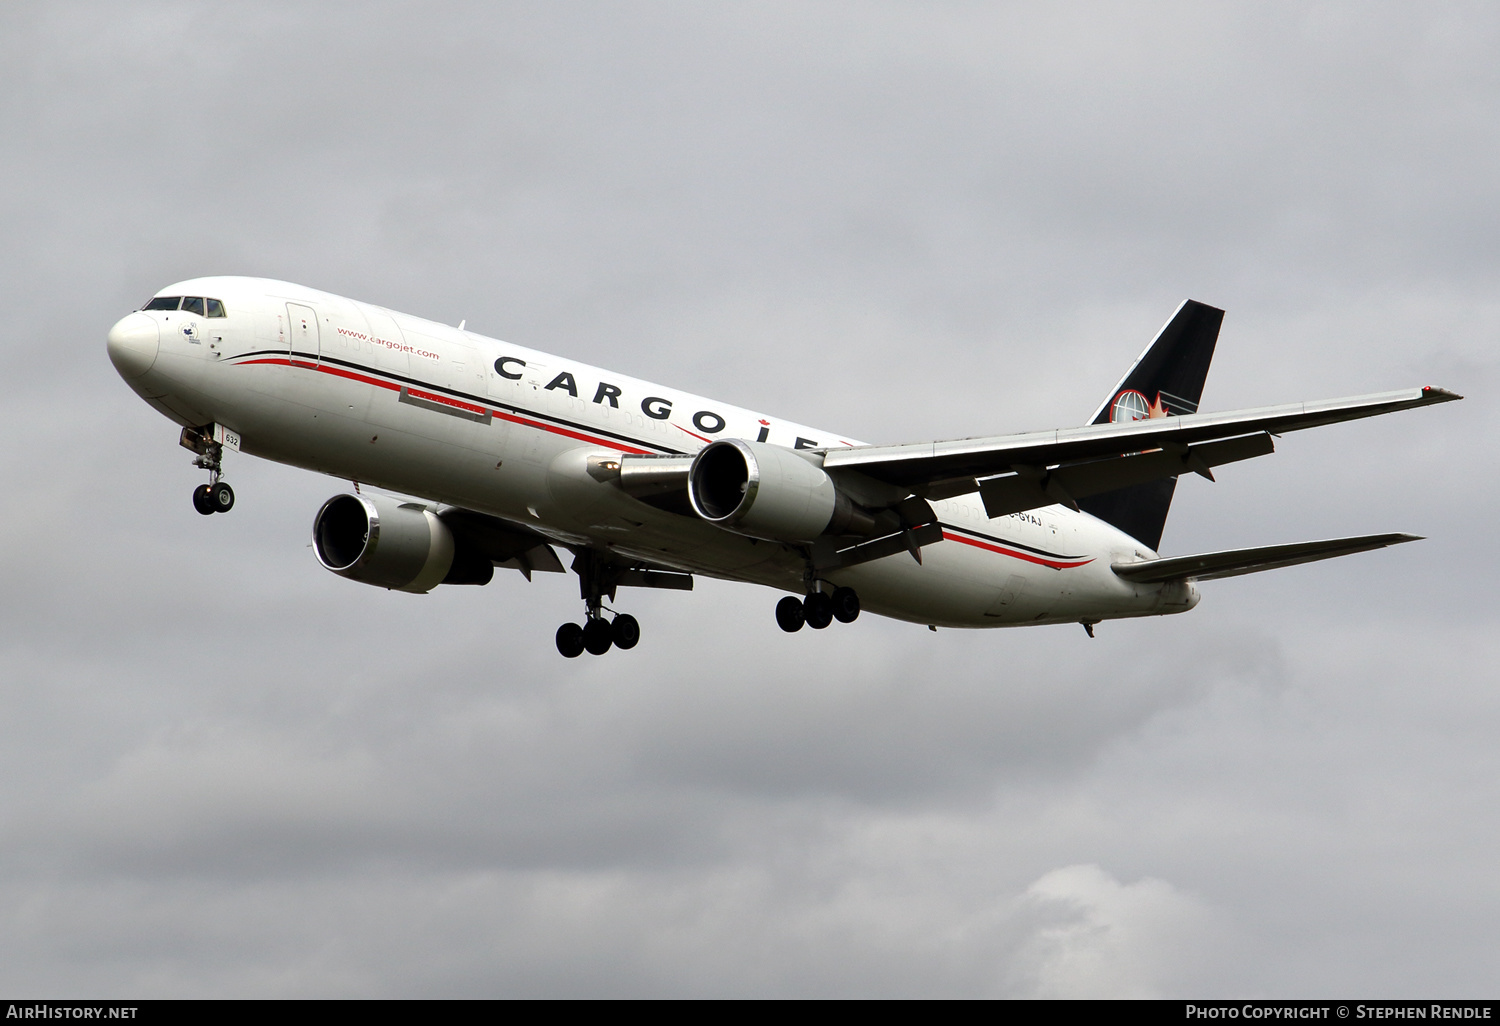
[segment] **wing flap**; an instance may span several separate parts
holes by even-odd
[[[545,537],[523,526],[486,514],[458,507],[445,507],[438,513],[441,519],[467,547],[498,568],[520,570],[529,580],[533,571],[563,573],[565,569]]]
[[[1293,543],[1125,563],[1112,564],[1112,570],[1123,579],[1138,583],[1158,583],[1182,579],[1210,580],[1258,572],[1366,551],[1418,540],[1419,536],[1397,533]]]
[[[992,518],[1058,503],[1078,508],[1075,500],[1158,479],[1196,472],[1213,480],[1210,468],[1274,452],[1274,445],[1269,434],[1260,433],[1190,446],[1175,444],[1163,449],[1068,465],[1048,471],[1042,468],[1024,468],[1009,476],[987,479],[978,486],[987,514]]]

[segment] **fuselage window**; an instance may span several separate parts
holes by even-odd
[[[210,318],[226,316],[224,306],[220,300],[209,298],[205,300],[207,311],[206,316]]]
[[[200,316],[205,315],[205,302],[203,298],[197,297],[186,297],[182,303],[182,310],[186,312],[192,312]]]
[[[177,310],[183,297],[156,297],[151,300],[141,309],[149,311],[154,311]]]

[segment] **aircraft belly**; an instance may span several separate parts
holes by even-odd
[[[984,548],[950,538],[924,548],[921,566],[904,553],[830,574],[830,580],[856,588],[865,609],[894,618],[940,626],[978,628],[1089,621],[1162,612],[1160,597],[1153,589],[1137,588],[1117,578],[1090,538],[1072,538],[1077,552],[1087,553],[1070,559],[1048,558],[1018,543],[1013,550],[999,542]],[[987,524],[997,542],[1006,524]]]

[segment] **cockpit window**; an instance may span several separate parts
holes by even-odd
[[[227,316],[223,303],[217,299],[198,297],[187,297],[167,296],[153,298],[141,309],[151,311],[176,310],[180,309],[210,318]]]

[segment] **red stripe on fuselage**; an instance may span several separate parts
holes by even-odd
[[[945,540],[956,541],[988,551],[1037,564],[1060,570],[1079,567],[1093,561],[1093,556],[1074,561],[1066,560],[1053,560],[981,541],[945,530],[943,533]]]
[[[705,436],[692,431],[680,425],[674,424],[673,426],[698,439],[706,443],[712,443],[713,440]]]
[[[651,455],[651,450],[626,445],[618,440],[604,439],[558,426],[544,423],[496,409],[489,408],[492,417],[555,434],[603,446],[612,450],[632,454]],[[237,366],[259,364],[280,365],[314,370],[399,392],[401,385],[340,368],[291,360],[287,358],[264,358],[244,361]],[[408,393],[422,399],[438,402],[479,413],[485,412],[486,408],[408,387]]]

